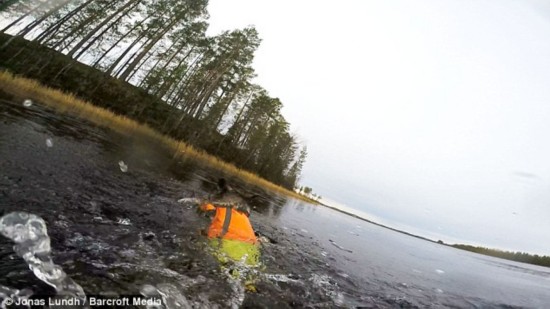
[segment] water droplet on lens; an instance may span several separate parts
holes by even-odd
[[[128,166],[123,162],[125,161],[119,161],[119,164],[118,162],[121,171],[125,173],[128,171]]]

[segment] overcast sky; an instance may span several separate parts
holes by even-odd
[[[257,82],[284,103],[283,114],[308,147],[309,154],[301,183],[313,187],[315,192],[370,215],[385,223],[433,238],[550,255],[550,1],[462,0],[404,1],[234,0],[210,0],[211,33],[255,24],[263,40],[254,64],[258,74]]]

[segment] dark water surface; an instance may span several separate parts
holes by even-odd
[[[216,179],[224,175],[189,161],[175,159],[157,143],[135,136],[122,136],[74,118],[49,112],[37,104],[25,108],[20,99],[7,98],[0,101],[0,211],[5,214],[15,211],[24,211],[42,217],[46,222],[52,246],[52,259],[89,295],[137,295],[147,286],[178,300],[180,307],[208,308],[217,307],[313,307],[426,308],[454,307],[465,308],[520,307],[547,308],[550,304],[550,269],[487,257],[439,245],[392,231],[329,209],[269,194],[257,188],[233,181],[242,191],[258,193],[262,196],[255,206],[251,217],[254,228],[267,240],[262,243],[262,268],[255,271],[258,278],[256,293],[244,291],[240,282],[228,278],[221,269],[198,231],[208,225],[208,219],[197,214],[193,206],[175,202],[180,198],[206,196],[214,191]],[[55,290],[35,277],[24,260],[16,255],[11,241],[0,236],[0,291],[30,289],[34,295],[54,295]],[[129,167],[127,173],[121,170],[119,160]]]

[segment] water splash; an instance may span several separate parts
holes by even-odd
[[[124,218],[117,218],[117,223],[121,225],[131,225],[131,223],[130,219]]]
[[[145,296],[146,298],[155,300],[162,299],[162,304],[153,304],[145,306],[148,309],[168,309],[185,308],[183,309],[192,308],[220,308],[220,306],[208,300],[208,296],[202,293],[195,299],[185,297],[183,291],[191,286],[204,285],[206,280],[204,277],[200,276],[194,279],[182,275],[185,279],[177,281],[177,284],[165,283],[156,284],[156,286],[148,284],[143,285],[140,290],[141,295]],[[224,307],[227,307],[228,303],[224,303]]]
[[[33,101],[29,99],[27,99],[23,101],[23,106],[26,107],[31,107],[33,105]]]
[[[10,302],[24,303],[25,300],[29,299],[30,296],[32,296],[32,290],[28,289],[24,289],[20,290],[16,289],[12,289],[8,287],[1,285],[0,286],[0,300],[4,300],[0,302],[0,308],[7,308],[8,302],[12,301]]]
[[[229,281],[232,290],[232,294],[230,299],[228,301],[230,307],[236,309],[241,307],[245,297],[245,287],[242,283],[241,280],[236,279],[232,279],[230,276]]]
[[[171,284],[166,283],[162,283],[155,286],[149,285],[145,285],[141,288],[140,293],[146,297],[153,298],[162,298],[163,305],[152,304],[145,307],[148,309],[164,309],[189,308],[193,307],[187,298],[180,293],[177,287]]]
[[[341,246],[334,241],[330,239],[329,238],[329,242],[339,249],[343,251],[350,252],[348,253],[353,253],[353,251],[345,248]]]
[[[345,298],[343,294],[339,290],[338,284],[332,283],[329,276],[325,274],[321,275],[313,274],[309,280],[311,282],[318,288],[325,293],[325,295],[329,296],[332,301],[338,306],[343,306],[345,303]]]
[[[290,275],[278,274],[263,274],[263,277],[271,281],[281,282],[286,283],[290,282],[292,283],[296,283],[303,284],[301,280],[295,279],[295,276],[291,274]]]
[[[344,278],[349,278],[349,275],[345,273],[342,272],[337,274]]]
[[[51,251],[50,240],[47,233],[46,223],[43,219],[33,214],[22,212],[12,212],[0,218],[0,233],[16,243],[13,248],[17,255],[23,258],[38,279],[55,288],[58,295],[67,298],[78,298],[83,305],[86,301],[86,296],[81,286],[74,281],[65,273],[61,267],[53,263],[50,255]]]
[[[199,204],[203,201],[202,200],[198,198],[183,198],[176,201],[179,203],[184,203]]]
[[[124,173],[126,173],[128,171],[128,167],[125,163],[125,162],[121,160],[121,161],[118,162],[120,170]]]
[[[213,255],[218,255],[222,260],[226,260],[228,262],[222,268],[222,272],[227,279],[232,291],[230,297],[227,301],[229,308],[240,308],[244,300],[246,290],[255,290],[255,280],[261,276],[260,270],[263,264],[259,263],[255,265],[247,264],[248,254],[243,255],[240,260],[234,260],[224,252],[217,251],[213,248],[209,248]]]

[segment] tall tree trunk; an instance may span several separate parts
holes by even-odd
[[[158,60],[148,72],[144,77],[139,85],[139,87],[143,86],[147,79],[156,69],[162,60],[162,58],[159,58]],[[161,68],[160,71],[164,71],[167,67],[179,53],[186,45],[182,45],[181,47],[177,49]],[[178,68],[182,63],[182,62],[186,60],[188,56],[192,51],[194,47],[193,47],[182,60],[178,65]],[[150,89],[149,85],[146,90]]]
[[[95,1],[96,0],[88,0],[83,3],[73,10],[58,20],[53,23],[32,41],[34,41],[40,43],[42,43],[46,38],[54,35],[64,23],[70,19],[91,3]]]
[[[34,8],[21,16],[14,21],[7,25],[7,26],[0,30],[0,32],[6,33],[10,28],[16,25],[21,22],[21,21],[34,13],[43,7],[47,5],[47,2],[44,2]]]
[[[174,18],[170,24],[165,27],[162,31],[155,36],[153,38],[146,47],[142,49],[141,53],[130,63],[126,69],[118,78],[122,80],[126,80],[130,74],[140,62],[147,53],[155,46],[157,42],[161,40],[167,32],[171,30],[176,24],[179,20],[178,18]]]
[[[89,42],[83,47],[81,49],[76,55],[73,59],[78,59],[94,44],[108,31],[116,25],[123,18],[128,15],[128,13],[132,11],[134,7],[132,7],[118,17],[118,18],[105,28]],[[152,15],[150,14],[145,18],[138,23],[128,32],[120,39],[117,42],[113,47],[120,43],[123,38],[124,38],[130,33],[138,27],[142,25],[145,21],[151,17]],[[111,50],[110,48],[109,51]]]
[[[219,86],[217,80],[216,82],[211,84],[202,94],[199,98],[197,106],[196,106],[194,111],[192,111],[192,115],[197,118],[200,118],[200,116],[203,112],[211,97],[214,92]]]
[[[56,49],[64,44],[64,47],[59,50],[62,50],[70,46],[74,41],[78,39],[78,35],[79,35],[83,32],[85,32],[88,25],[98,18],[96,15],[92,14],[87,18],[83,21],[79,23],[76,27],[71,30],[55,43],[52,48]],[[112,1],[103,8],[106,11],[115,5],[116,1]],[[71,37],[69,44],[64,42]]]
[[[186,78],[192,76],[200,67],[199,63],[205,55],[203,53],[201,56],[197,57],[189,67],[183,76],[176,82],[171,82],[165,81],[158,90],[155,95],[161,98],[165,96],[169,92],[168,96],[166,101],[172,97],[175,92],[182,88],[177,86],[183,82],[187,84]],[[178,66],[173,69],[169,75],[168,79],[170,79],[174,76],[174,72],[175,72],[185,63],[183,58],[178,65]],[[171,87],[174,85],[175,83],[175,87]]]
[[[135,75],[136,74],[140,71],[145,64],[147,64],[151,57],[152,57],[156,54],[155,51],[153,51],[141,62],[142,63],[138,65],[130,75],[128,78],[128,81],[130,81]]]
[[[151,15],[148,16],[148,17],[136,24],[113,44],[111,45],[109,49],[102,54],[92,65],[93,67],[97,67],[98,64],[121,42],[127,37],[136,29],[144,23]],[[87,48],[89,47],[88,45]],[[79,56],[81,55],[80,53]]]
[[[8,46],[14,39],[19,37],[23,37],[31,31],[41,23],[56,12],[62,7],[71,1],[72,0],[66,0],[61,2],[53,8],[51,9],[47,12],[40,18],[32,22],[23,29],[20,32],[13,36],[3,44],[0,48],[1,49],[2,49]],[[9,24],[8,27],[10,27]]]
[[[93,36],[102,28],[113,19],[120,13],[124,11],[128,8],[131,8],[125,13],[127,13],[131,10],[138,4],[140,0],[130,0],[116,11],[105,19],[93,29],[89,31],[87,35],[76,44],[67,54],[69,57],[73,57],[76,52]],[[116,3],[116,1],[112,1],[112,4]]]
[[[244,110],[248,105],[253,95],[253,91],[248,97],[243,105],[243,106],[239,112],[239,113],[235,119],[234,124],[239,122],[240,120],[241,115],[243,114]],[[215,154],[218,154],[221,148],[223,142],[229,137],[231,142],[233,140],[229,134],[229,131],[225,133],[223,138],[222,139],[219,143],[216,149]],[[215,128],[216,130],[219,126],[223,117],[220,117],[216,124]],[[226,110],[228,109],[227,108],[230,104],[231,103],[227,104]]]
[[[203,114],[205,107],[206,109],[206,104],[204,104],[200,106],[200,107],[197,111],[194,116],[195,117],[198,119],[200,119],[202,114]],[[222,89],[222,94],[221,92],[220,96],[215,104],[219,104],[226,92],[226,90],[224,89]],[[213,91],[212,90],[208,97],[208,100],[206,101],[210,101],[210,99],[212,96]],[[213,90],[215,90],[214,88]]]
[[[111,74],[115,77],[118,77],[125,69],[128,65],[128,64],[132,62],[133,58],[134,60],[135,58],[140,51],[139,47],[130,57],[128,57],[122,65],[120,65],[114,74]],[[142,47],[144,45],[143,43]]]
[[[237,144],[238,142],[241,138],[242,133],[244,130],[248,122],[250,115],[250,113],[246,113],[245,120],[241,122],[241,118],[244,113],[245,108],[249,107],[248,104],[244,104],[236,119],[233,124],[236,128],[234,133],[232,133],[231,142]],[[231,130],[233,128],[230,128],[230,132]]]
[[[60,9],[67,4],[73,0],[66,0],[61,2],[52,8],[48,11],[41,17],[35,20],[28,25],[18,33],[17,32],[17,36],[22,37],[23,37],[34,29],[44,21],[51,16],[56,13]]]
[[[248,114],[243,127],[239,134],[239,139],[235,141],[237,142],[239,146],[244,146],[247,142],[251,135],[253,131],[254,124],[257,123],[259,116],[257,115],[257,111],[252,111],[253,116],[249,115]]]
[[[106,73],[111,74],[116,68],[119,64],[126,56],[146,35],[146,31],[144,31],[139,37],[134,40],[126,50],[120,55],[119,56],[114,63],[112,63]]]
[[[206,86],[201,89],[202,90],[197,92],[195,96],[188,99],[194,102],[190,107],[188,113],[197,116],[197,110],[202,111],[207,103],[210,96],[217,87],[221,79],[225,73],[229,70],[230,66],[230,62],[225,61],[230,57],[226,57],[221,64],[219,69],[209,74],[205,79],[205,81],[201,84]]]
[[[236,92],[235,90],[226,102],[224,103],[223,108],[216,118],[214,119],[213,120],[214,124],[213,125],[213,129],[217,129],[221,123],[222,119],[223,121],[223,116],[226,114],[229,107],[235,98],[238,92],[238,89]]]

